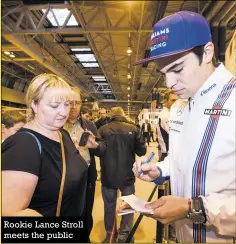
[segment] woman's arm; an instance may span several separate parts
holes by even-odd
[[[3,170],[2,173],[2,216],[43,216],[35,210],[27,208],[29,205],[34,192],[39,178],[35,175],[30,173],[19,171],[7,170]]]

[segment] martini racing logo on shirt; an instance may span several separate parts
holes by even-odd
[[[224,109],[222,109],[222,107],[218,105],[215,106],[211,109],[205,109],[204,114],[207,115],[211,115],[212,118],[215,119],[219,118],[221,116],[226,116],[230,117],[231,115],[232,110]]]
[[[205,95],[207,93],[211,90],[216,86],[215,82],[214,84],[210,86],[210,87],[205,90],[204,89],[201,93],[201,96]]]

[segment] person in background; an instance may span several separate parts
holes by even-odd
[[[26,119],[22,112],[15,110],[7,110],[2,113],[2,120],[1,118],[2,126],[2,142],[8,138],[10,136],[14,134],[26,123]]]
[[[97,128],[98,129],[104,125],[108,123],[109,123],[110,119],[107,115],[107,112],[105,108],[100,108],[99,113],[100,118],[95,122],[95,124]]]
[[[136,175],[144,180],[160,184],[170,175],[172,196],[165,196],[145,206],[154,210],[150,216],[164,224],[175,222],[176,233],[178,242],[214,243],[235,242],[236,232],[236,174],[236,153],[235,122],[236,116],[235,112],[236,78],[226,69],[222,63],[214,65],[214,45],[212,41],[210,27],[206,19],[199,14],[187,11],[180,11],[162,19],[153,27],[151,57],[147,61],[155,61],[158,70],[165,75],[167,87],[181,98],[175,102],[171,108],[169,124],[169,152],[167,157],[162,161],[156,164],[146,164],[144,158],[138,159],[133,168]],[[164,45],[155,44],[159,40],[164,40]],[[147,60],[142,60],[137,64],[146,63]],[[143,173],[139,175],[141,168]]]
[[[141,128],[141,127],[138,121],[137,120],[136,125],[140,130]]]
[[[164,97],[163,108],[159,115],[158,119],[157,128],[156,126],[157,138],[158,146],[160,150],[160,156],[159,161],[163,161],[164,159],[167,155],[169,148],[169,125],[170,109],[174,102],[178,99],[178,95],[175,94],[171,92],[167,92]],[[176,240],[176,236],[175,231],[174,224],[170,224],[168,230],[168,236],[169,240],[174,241]],[[169,193],[171,196],[171,188],[169,188]]]
[[[100,108],[98,114],[99,114],[99,118],[96,122],[95,120],[95,125],[97,129],[101,128],[104,125],[110,122],[110,117],[107,116],[107,110],[104,108]],[[99,167],[100,163],[98,166],[97,176],[97,180],[100,181],[101,179],[101,169]]]
[[[153,142],[157,141],[154,139],[156,131],[156,126],[154,122],[152,120],[150,126],[151,124],[150,136],[150,140],[152,137],[152,142]]]
[[[82,106],[80,110],[80,112],[83,118],[86,118],[84,119],[92,121],[92,114],[91,109],[90,109],[86,106]]]
[[[74,142],[76,147],[79,151],[81,155],[87,163],[88,167],[88,179],[87,183],[86,204],[86,215],[88,218],[88,235],[90,235],[93,225],[93,220],[92,213],[94,201],[95,188],[96,184],[97,174],[95,160],[95,156],[102,156],[106,148],[105,142],[97,137],[97,131],[96,127],[94,123],[84,118],[81,114],[81,108],[82,102],[79,88],[75,87],[72,87],[71,102],[71,106],[68,120],[64,126],[64,129],[70,133],[71,137]],[[87,144],[85,147],[79,147],[79,143],[81,136],[84,131],[90,131],[91,135]],[[90,238],[88,241],[90,242]]]
[[[102,139],[104,139],[107,145],[106,151],[101,158],[101,172],[102,194],[104,205],[104,217],[105,227],[107,234],[103,242],[109,242],[114,222],[114,217],[116,209],[117,194],[117,190],[120,190],[122,196],[133,194],[135,190],[134,185],[135,181],[135,177],[132,171],[132,166],[135,159],[135,153],[139,156],[145,155],[146,151],[145,141],[144,141],[140,131],[135,125],[129,123],[125,117],[125,113],[121,107],[113,107],[111,110],[111,121],[107,124],[101,127],[98,131]],[[132,228],[133,218],[133,214],[123,215],[121,222],[119,231],[118,242],[124,243],[128,235]],[[116,241],[117,233],[116,229],[114,235],[112,242]]]
[[[145,139],[145,140],[149,146],[150,140],[151,128],[151,124],[149,123],[147,119],[146,118],[145,123],[142,124],[141,130],[142,134]]]
[[[157,137],[158,145],[160,146],[161,154],[160,161],[163,161],[164,159],[167,155],[169,147],[169,125],[170,109],[174,102],[178,99],[178,95],[177,95],[173,93],[166,93],[164,99],[165,97],[165,100],[163,104],[163,108],[159,115],[158,119],[158,123],[156,129],[157,133]]]
[[[19,131],[5,140],[2,144],[2,216],[68,216],[79,217],[85,215],[85,203],[87,180],[87,164],[77,151],[69,135],[65,130],[61,129],[69,116],[70,106],[71,89],[68,83],[58,76],[53,74],[42,74],[35,77],[31,82],[27,91],[26,98],[27,107],[30,111],[28,121]],[[64,189],[61,190],[62,197],[61,208],[59,197],[61,183],[63,180],[62,175],[65,171],[65,176]],[[65,161],[62,155],[63,150],[65,153]]]

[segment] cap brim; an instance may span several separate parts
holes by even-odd
[[[170,52],[164,54],[151,57],[144,59],[141,60],[133,64],[134,66],[149,62],[153,61],[157,59],[166,57],[181,53],[188,51],[194,48],[195,47],[191,47],[191,48],[179,50],[178,51]]]

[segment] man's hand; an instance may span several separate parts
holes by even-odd
[[[176,221],[185,218],[188,212],[188,198],[183,198],[171,196],[164,196],[154,202],[144,205],[148,208],[154,209],[154,213],[150,215],[145,215],[159,221],[163,224],[168,224]]]
[[[91,131],[85,130],[90,133],[90,135],[87,142],[85,146],[85,148],[96,148],[100,145],[95,141],[95,137]]]
[[[146,157],[140,157],[133,165],[133,169],[132,169],[136,177],[140,178],[141,180],[148,181],[150,182],[154,180],[160,176],[160,172],[157,168],[156,164],[148,163],[146,163],[147,159]],[[142,173],[140,175],[140,173],[142,169]]]
[[[100,145],[95,141],[95,137],[91,131],[85,130],[90,133],[90,135],[88,139],[87,144],[84,146],[79,146],[79,142],[78,138],[74,135],[71,135],[71,138],[77,150],[91,148],[96,148]]]

